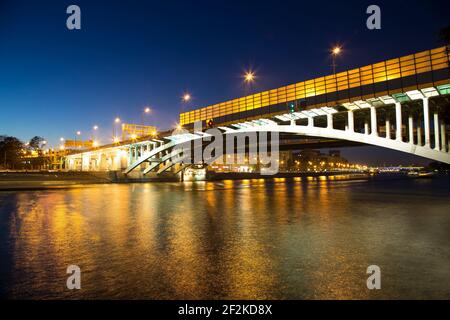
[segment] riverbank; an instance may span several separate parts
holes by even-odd
[[[126,177],[119,173],[115,172],[0,172],[0,191],[21,191],[34,190],[57,189],[72,188],[98,184],[131,183],[160,182],[175,182],[179,181],[176,177],[168,176],[154,176],[143,179]],[[306,173],[282,173],[272,176],[262,176],[256,173],[218,173],[208,174],[207,181],[239,180],[256,179],[290,178],[305,177],[326,177],[335,178],[341,180],[368,179],[369,175],[361,172],[357,173],[317,172],[310,172]]]
[[[239,180],[258,179],[286,178],[313,177],[311,178],[320,177],[339,177],[343,179],[366,179],[370,177],[370,174],[363,172],[293,172],[287,173],[279,173],[275,175],[271,176],[264,176],[257,173],[207,173],[207,181]]]
[[[0,172],[0,191],[31,190],[61,188],[67,188],[77,186],[92,184],[98,184],[111,183],[113,182],[109,174],[105,173],[66,172]]]

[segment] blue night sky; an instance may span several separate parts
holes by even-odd
[[[338,62],[340,70],[356,67],[390,58],[440,46],[437,34],[439,29],[450,23],[448,1],[375,1],[382,9],[382,30],[372,32],[366,28],[366,9],[373,1],[294,1],[95,1],[36,1],[0,0],[0,134],[14,135],[26,141],[36,134],[45,137],[52,146],[57,146],[59,137],[74,138],[76,130],[82,130],[84,138],[89,138],[93,124],[99,125],[101,142],[110,142],[114,117],[118,116],[126,122],[140,122],[142,109],[149,104],[155,112],[145,120],[163,130],[172,127],[177,121],[180,108],[189,109],[223,101],[247,94],[241,76],[249,68],[255,69],[258,78],[251,91],[266,90],[331,73],[328,50],[335,43],[342,43],[345,51]],[[374,148],[355,148],[344,153],[353,161],[399,163],[398,153]],[[70,32],[66,27],[66,7],[71,4],[80,5],[82,17],[82,30]],[[195,97],[189,105],[183,106],[180,98],[184,91],[188,91]],[[418,159],[402,155],[402,161],[410,162]]]

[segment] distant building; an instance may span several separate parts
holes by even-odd
[[[340,150],[330,150],[328,154],[323,153],[318,150],[307,149],[294,154],[293,166],[290,168],[296,171],[325,171],[338,170],[349,169],[355,167],[354,165],[350,165],[347,159],[343,158],[341,154]]]
[[[93,141],[91,140],[84,140],[86,141],[80,140],[65,140],[64,145],[64,149],[69,150],[75,150],[88,149],[93,147]]]
[[[157,134],[157,129],[155,126],[151,126],[135,124],[131,124],[123,123],[122,126],[122,140],[132,140],[143,137],[149,136],[153,136]]]

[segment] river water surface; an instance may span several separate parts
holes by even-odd
[[[78,188],[15,192],[0,192],[0,296],[6,298],[63,299],[123,299],[359,299],[450,298],[450,176],[431,179],[416,179],[394,176],[364,180],[342,180],[330,178],[307,178],[211,182],[90,185]],[[366,268],[377,264],[381,269],[382,290],[368,291]],[[73,263],[81,268],[81,290],[66,289],[67,267]]]

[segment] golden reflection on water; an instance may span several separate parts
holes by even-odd
[[[397,245],[411,242],[410,235],[404,227],[408,217],[384,213],[386,203],[380,205],[379,199],[364,198],[365,190],[354,191],[354,187],[365,183],[324,177],[266,180],[260,179],[236,181],[117,185],[102,185],[76,189],[13,193],[7,198],[12,204],[7,232],[12,240],[11,267],[11,286],[7,293],[9,297],[65,298],[230,299],[330,298],[335,299],[356,299],[379,296],[367,292],[365,288],[365,268],[373,262],[374,257],[387,263],[382,256]],[[82,271],[82,290],[77,293],[65,289],[66,269],[69,264],[79,265]],[[392,209],[405,211],[393,200]],[[385,226],[379,221],[389,221]],[[402,205],[407,207],[409,199]]]

